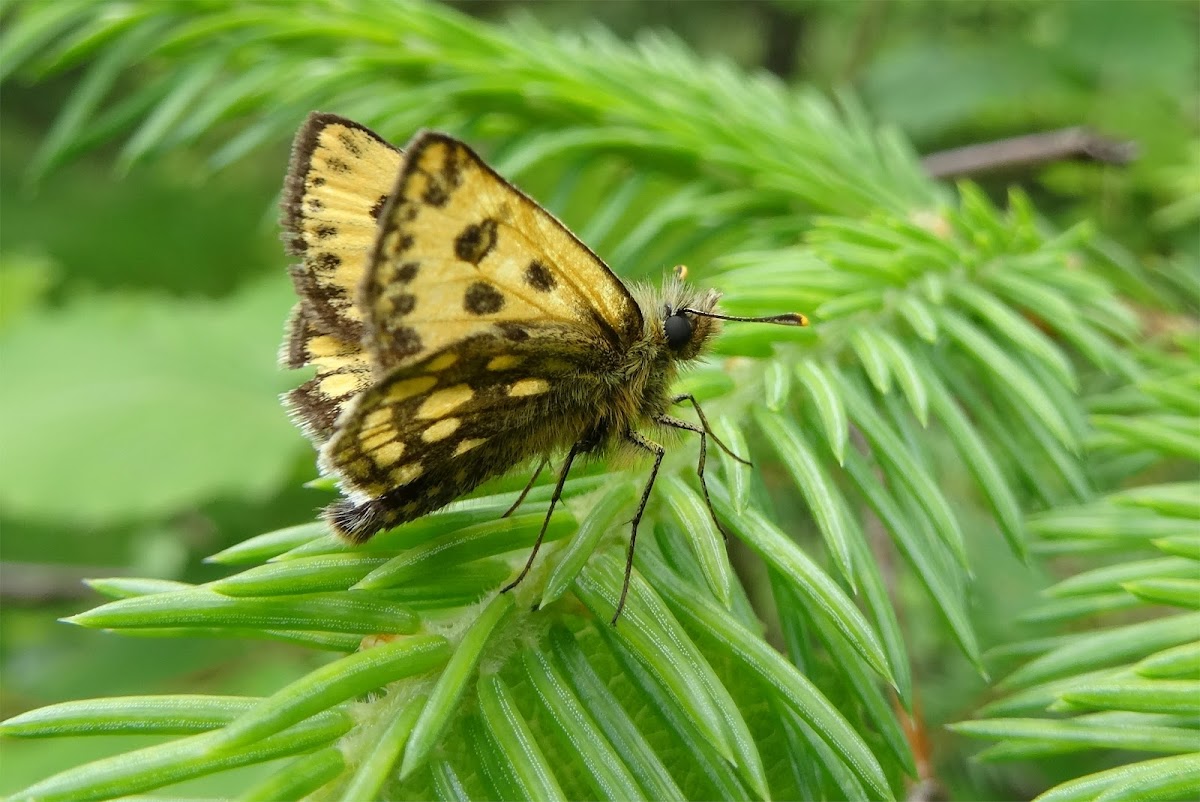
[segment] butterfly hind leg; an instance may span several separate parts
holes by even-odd
[[[718,530],[726,541],[730,538],[716,516],[705,477],[707,442],[707,437],[711,435],[715,441],[717,437],[700,426],[665,415],[656,416],[655,421],[661,425],[683,430],[694,432],[700,435],[700,446],[697,473],[704,498],[712,519]]]
[[[748,466],[753,465],[750,461],[739,456],[726,446],[715,433],[708,422],[698,402],[692,394],[681,394],[671,399],[672,404],[678,404],[686,401],[690,402],[697,414],[703,428],[704,434],[711,437],[721,450],[733,459]],[[676,427],[677,428],[686,428],[695,432],[694,426]],[[704,445],[703,434],[702,436],[702,455]],[[703,464],[703,455],[700,462]]]
[[[572,446],[565,460],[561,471],[544,520],[534,545],[526,563],[518,576],[499,592],[505,593],[513,589],[523,580],[530,570],[542,543],[555,507],[561,496],[565,482],[574,458],[580,453],[588,449],[592,444],[586,440],[578,442]],[[533,483],[532,479],[525,491],[505,516],[512,512],[524,497]]]
[[[658,443],[651,441],[634,431],[626,431],[625,438],[628,442],[655,455],[655,461],[645,487],[636,513],[631,523],[631,533],[627,553],[627,559],[621,593],[611,624],[615,625],[624,607],[629,587],[638,528],[666,450]]]
[[[539,463],[532,476],[515,501],[500,518],[506,518],[512,515],[520,506],[533,487],[541,473],[550,460],[543,458]]]

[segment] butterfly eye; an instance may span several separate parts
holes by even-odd
[[[674,314],[665,319],[664,328],[668,346],[673,350],[678,350],[685,346],[691,337],[692,327],[690,322],[684,315]]]

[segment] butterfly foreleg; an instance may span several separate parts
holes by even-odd
[[[631,522],[631,533],[627,553],[627,558],[622,589],[614,615],[610,623],[615,625],[624,607],[629,587],[637,533],[639,524],[646,507],[662,461],[666,450],[658,443],[651,441],[634,431],[626,431],[625,438],[628,442],[655,455],[655,460],[648,480],[644,488],[638,508]]]
[[[692,394],[681,394],[671,399],[672,404],[677,404],[687,401],[691,403],[697,414],[705,433],[712,438],[719,448],[733,459],[746,465],[753,465],[750,461],[743,458],[732,452],[719,438],[713,431],[704,414],[699,404]]]
[[[541,472],[548,463],[547,459],[543,458],[538,465],[529,481],[515,501],[501,517],[502,519],[510,516],[517,510],[533,487]]]
[[[656,422],[662,425],[697,433],[700,437],[700,447],[697,472],[703,495],[711,517],[718,530],[726,541],[730,538],[718,519],[711,500],[705,477],[706,455],[706,445],[708,436],[712,436],[715,441],[717,437],[700,426],[665,415],[655,417]]]
[[[555,507],[561,496],[565,482],[574,458],[582,451],[586,450],[591,444],[585,441],[580,441],[573,445],[567,455],[562,468],[544,520],[534,545],[526,563],[518,576],[499,592],[506,593],[515,587],[523,580],[530,570],[542,543],[546,531]]]

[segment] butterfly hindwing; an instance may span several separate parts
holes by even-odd
[[[370,364],[359,343],[346,341],[334,335],[323,333],[308,316],[302,304],[294,308],[288,324],[289,337],[285,340],[281,362],[290,367],[316,366],[316,376],[285,395],[287,408],[307,436],[317,444],[324,443],[332,433],[338,418],[348,401],[369,387],[372,379]]]
[[[356,398],[338,423],[336,433],[321,451],[322,468],[338,477],[347,498],[328,509],[327,517],[338,532],[353,540],[364,540],[380,528],[398,525],[440,507],[534,455],[570,444],[577,432],[582,411],[571,397],[586,397],[579,385],[596,379],[578,374],[582,353],[554,326],[538,328],[528,340],[515,342],[495,334],[477,334],[419,362],[396,370]]]
[[[511,337],[521,337],[529,325],[561,325],[592,343],[597,352],[616,352],[628,347],[641,332],[642,318],[636,302],[608,267],[551,215],[494,172],[468,146],[444,135],[426,132],[410,141],[395,187],[384,210],[378,235],[359,297],[367,329],[364,342],[375,363],[376,376],[420,360],[472,335],[506,329]]]

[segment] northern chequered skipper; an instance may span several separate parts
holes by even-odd
[[[697,358],[725,319],[806,326],[802,314],[739,319],[717,313],[718,292],[691,289],[679,267],[660,290],[627,286],[556,218],[493,171],[467,145],[441,133],[419,132],[402,151],[363,126],[335,115],[314,113],[297,133],[285,187],[283,224],[289,251],[302,259],[290,272],[300,299],[290,318],[281,358],[287,367],[315,366],[317,375],[287,395],[291,412],[319,450],[321,469],[337,478],[345,497],[325,509],[331,529],[354,543],[440,508],[488,480],[524,463],[566,453],[541,533],[522,571],[506,590],[521,582],[531,566],[574,459],[628,447],[653,455],[653,465],[632,523],[624,585],[613,622],[624,605],[638,527],[665,451],[636,428],[652,426],[689,430],[700,436],[698,474],[707,500],[704,472],[707,437],[728,453],[691,395],[671,395],[670,388],[679,366]],[[673,404],[691,403],[700,426],[668,415]]]

